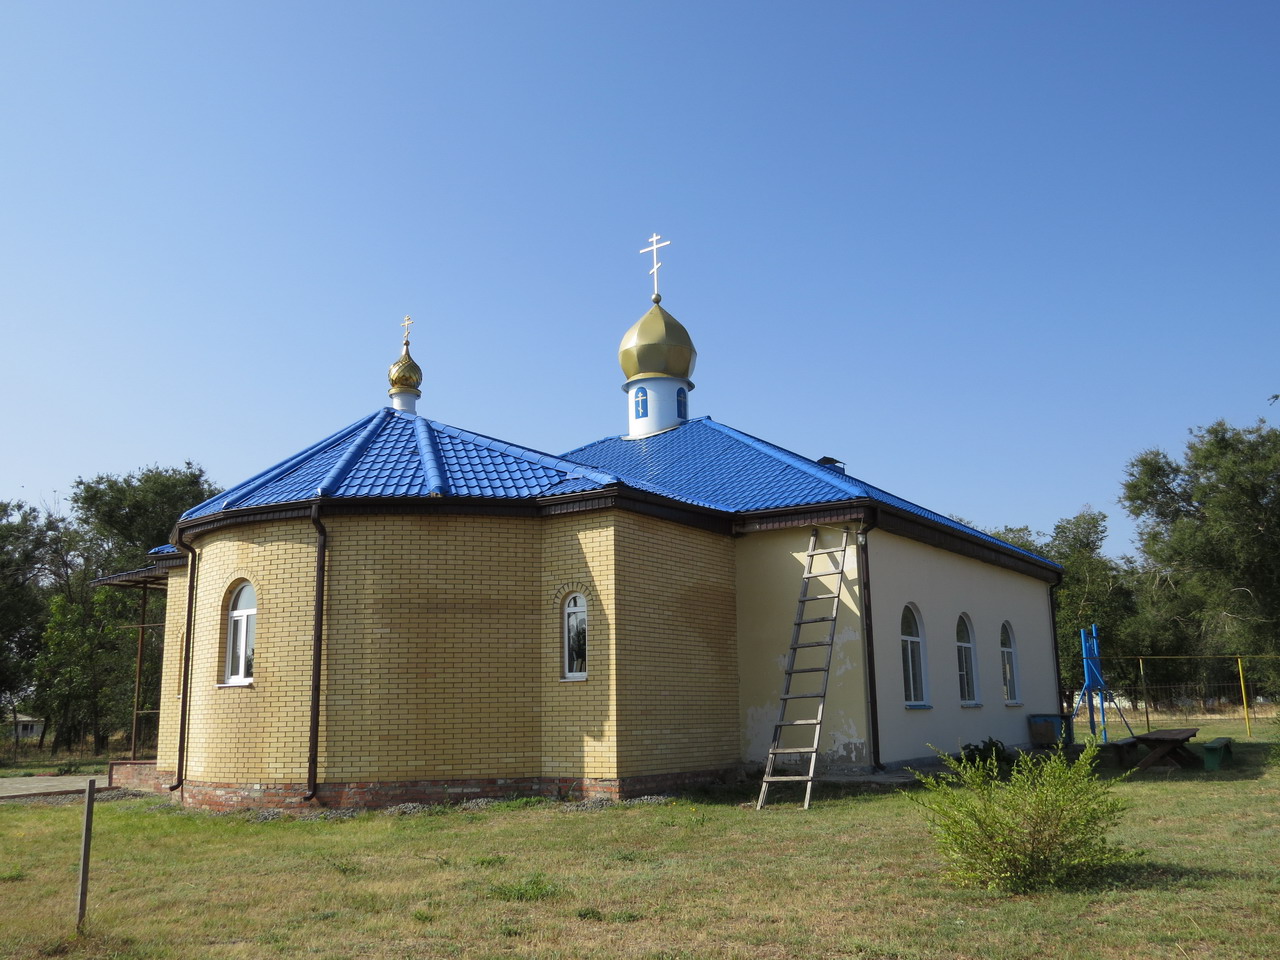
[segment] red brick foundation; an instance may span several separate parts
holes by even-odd
[[[235,784],[187,780],[178,792],[184,806],[213,811],[223,811],[248,808],[299,809],[315,807],[338,808],[380,808],[406,803],[451,804],[473,799],[500,799],[529,796],[567,800],[598,799],[617,800],[725,781],[734,771],[716,770],[616,779],[551,778],[491,778],[374,782],[319,783],[316,797],[310,801],[303,800],[307,785],[298,783]],[[156,791],[168,793],[162,778],[153,776]]]
[[[156,770],[156,761],[110,761],[108,769],[108,785],[112,788],[121,788],[150,791],[168,795],[167,784],[173,782],[174,774],[170,772],[160,772]]]

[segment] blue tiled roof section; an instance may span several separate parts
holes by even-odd
[[[692,504],[735,513],[866,498],[1028,556],[1036,555],[773,444],[704,417],[686,422],[673,429],[640,439],[609,438],[572,450],[564,456],[611,472],[628,485]]]
[[[292,457],[187,511],[181,520],[189,520],[227,510],[300,502],[318,498],[367,498],[449,496],[514,499],[600,488],[618,482],[614,476],[569,460],[385,408],[354,423]]]
[[[147,555],[153,557],[158,557],[171,554],[176,554],[178,551],[176,547],[171,544],[164,544],[149,550]]]

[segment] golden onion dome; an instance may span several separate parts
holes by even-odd
[[[404,342],[402,355],[390,366],[388,376],[392,392],[399,390],[406,390],[418,391],[423,379],[422,370],[412,358],[409,351],[409,343],[407,338]]]
[[[619,362],[628,381],[643,377],[657,376],[690,379],[696,360],[696,351],[688,332],[683,325],[659,305],[655,296],[655,305],[629,329],[622,339],[619,350]]]

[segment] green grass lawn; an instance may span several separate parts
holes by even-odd
[[[51,759],[41,756],[33,756],[0,762],[0,778],[67,774],[88,776],[106,773],[109,761],[104,758],[65,758]]]
[[[1132,806],[1114,838],[1148,852],[1142,866],[1078,890],[1018,896],[955,888],[946,881],[919,809],[904,793],[856,795],[822,788],[811,811],[783,801],[757,813],[745,792],[591,811],[517,802],[403,817],[375,812],[344,820],[298,820],[187,813],[150,798],[97,804],[88,925],[84,937],[73,936],[82,805],[0,804],[0,957],[181,958],[315,957],[324,960],[419,957],[648,958],[1118,958],[1271,958],[1280,954],[1280,770],[1266,765],[1272,744],[1260,739],[1237,744],[1233,765],[1217,773],[1148,771],[1116,785]]]

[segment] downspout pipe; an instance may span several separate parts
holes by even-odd
[[[302,798],[305,802],[315,798],[318,788],[318,747],[322,664],[326,566],[327,552],[327,530],[320,518],[320,504],[312,504],[310,519],[317,532],[313,621],[311,686],[308,752],[307,757],[307,791]]]
[[[176,546],[188,555],[187,599],[185,615],[184,640],[182,658],[180,706],[174,783],[167,785],[171,792],[180,789],[184,784],[189,705],[190,679],[193,643],[193,634],[198,558],[197,550],[183,539],[183,531],[178,530],[175,539]]]
[[[866,650],[869,728],[872,766],[877,771],[884,771],[880,753],[880,731],[873,623],[868,538],[867,534],[878,525],[874,513],[869,521],[864,521],[859,527],[856,537],[858,549],[858,574],[862,605],[862,616]]]

